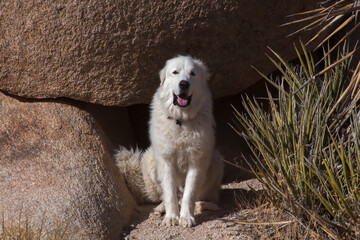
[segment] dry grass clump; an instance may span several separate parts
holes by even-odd
[[[31,217],[26,214],[24,217],[21,210],[19,216],[17,220],[9,220],[5,221],[4,215],[2,216],[0,228],[0,240],[40,240],[44,239],[49,240],[67,240],[74,239],[74,237],[78,232],[78,230],[72,230],[69,228],[71,221],[70,217],[66,224],[57,222],[51,230],[44,228],[46,222],[44,214],[40,226],[36,225],[31,221]]]
[[[269,201],[268,195],[265,192],[259,193],[256,198],[250,200],[244,197],[237,196],[237,204],[239,209],[235,217],[232,221],[240,226],[240,231],[250,239],[258,239],[262,240],[277,239],[297,239],[299,240],[326,239],[324,234],[315,230],[317,225],[316,221],[310,221],[306,224],[304,224],[295,216],[284,210],[279,208]]]

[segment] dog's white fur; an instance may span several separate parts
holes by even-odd
[[[218,192],[220,187],[223,170],[222,157],[214,150],[215,140],[214,128],[215,124],[212,109],[211,94],[207,84],[209,74],[205,65],[200,61],[189,57],[179,56],[167,61],[165,66],[160,72],[161,83],[152,100],[149,127],[151,145],[141,158],[141,173],[144,184],[140,187],[150,201],[160,201],[164,203],[157,208],[165,207],[165,216],[163,223],[168,226],[179,224],[184,227],[190,227],[195,224],[194,215],[195,202],[200,200],[211,202],[219,201]],[[191,104],[183,108],[174,104],[174,97],[179,95],[181,91],[179,85],[182,80],[186,81],[190,84],[186,94],[191,97]],[[128,155],[129,151],[122,149],[116,155],[118,168],[124,173],[129,172],[124,164]],[[180,203],[181,209],[179,210],[178,200],[179,190],[183,191]],[[134,181],[125,176],[127,181]]]

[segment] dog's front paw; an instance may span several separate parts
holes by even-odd
[[[179,224],[180,226],[185,227],[191,227],[195,225],[195,221],[194,217],[190,216],[191,217],[180,217]]]
[[[178,224],[178,217],[171,217],[165,216],[165,217],[162,222],[162,225],[164,225],[168,227],[173,226],[179,225]]]

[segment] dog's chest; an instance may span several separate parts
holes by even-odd
[[[208,133],[204,127],[196,122],[192,121],[192,122],[187,121],[171,120],[171,124],[170,127],[165,127],[163,132],[167,140],[177,148],[189,151],[194,147],[199,147],[203,145],[207,142]]]
[[[200,160],[204,153],[208,152],[212,147],[213,129],[207,129],[206,126],[198,124],[195,122],[184,122],[180,125],[175,122],[174,119],[172,126],[164,131],[166,141],[171,147],[174,158],[173,159],[176,163],[179,169],[179,170],[186,171],[188,168],[188,164],[194,163]]]

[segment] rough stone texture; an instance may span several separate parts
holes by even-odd
[[[57,102],[24,102],[5,95],[0,92],[0,213],[4,213],[5,222],[15,221],[19,220],[20,210],[34,226],[39,226],[44,219],[44,227],[48,232],[59,224],[64,228],[69,223],[71,232],[76,232],[70,239],[78,239],[82,236],[86,239],[119,239],[123,228],[130,220],[135,207],[135,203],[116,167],[107,145],[107,141],[103,134],[90,114],[73,106]]]
[[[66,1],[39,0],[31,1],[16,0],[12,1],[0,1],[0,89],[21,96],[32,98],[47,98],[66,97],[88,102],[110,105],[127,106],[137,103],[149,103],[152,95],[159,83],[158,72],[167,59],[179,54],[188,54],[202,59],[207,63],[212,73],[211,87],[215,98],[234,94],[247,87],[260,78],[250,65],[255,66],[266,74],[273,71],[274,67],[264,54],[269,46],[280,53],[286,59],[292,59],[295,55],[292,45],[295,38],[285,38],[298,27],[278,27],[289,19],[284,16],[316,7],[317,1],[278,0],[266,1],[229,0],[141,1],[110,0]]]

